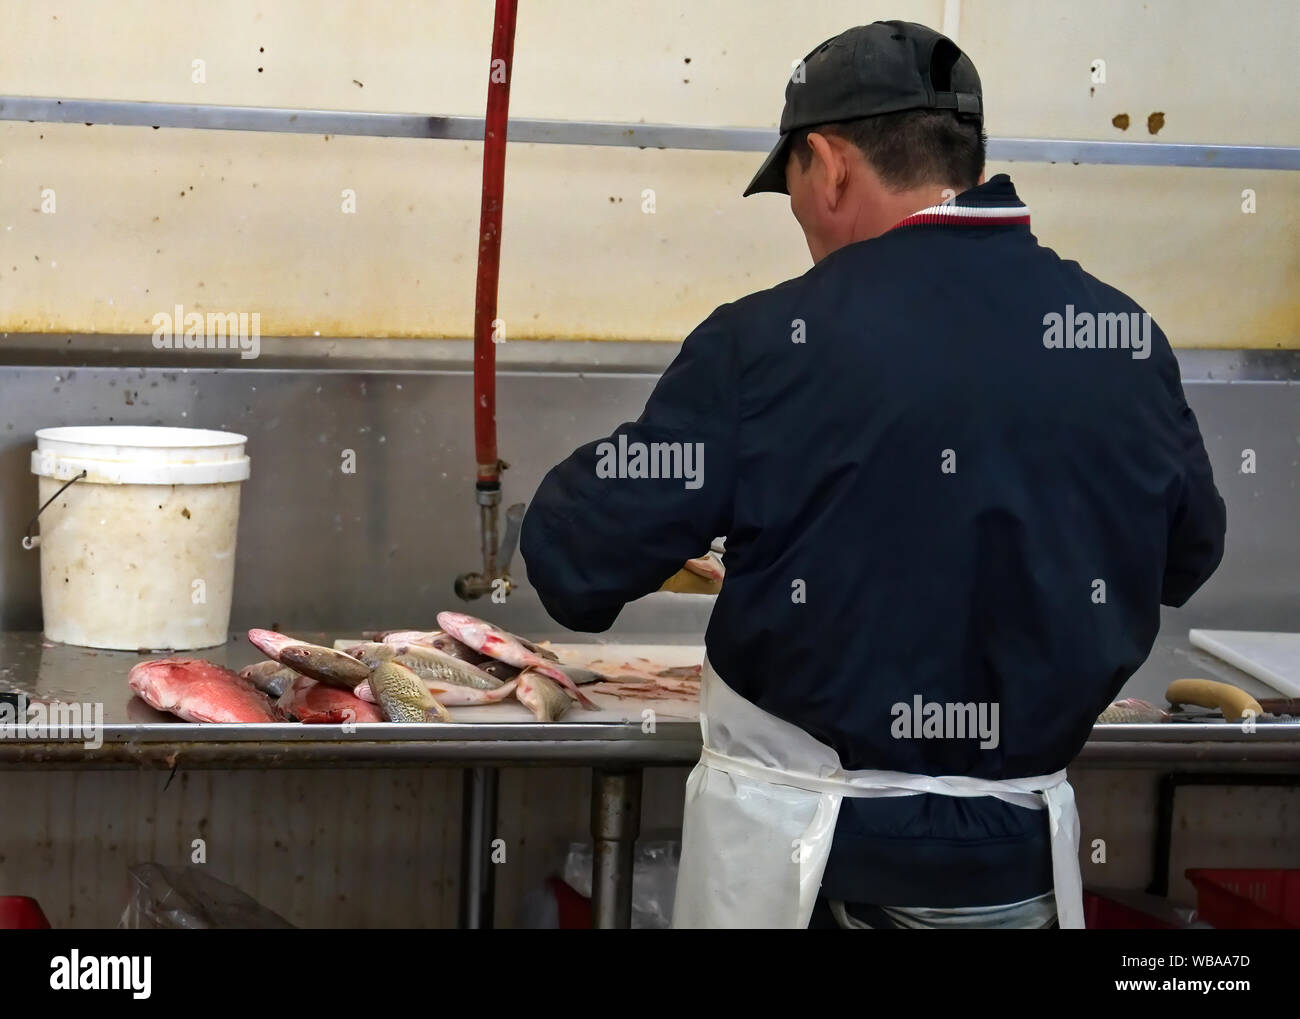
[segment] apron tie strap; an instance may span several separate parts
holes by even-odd
[[[1061,928],[1083,928],[1082,883],[1078,860],[1079,824],[1073,793],[1064,769],[1048,775],[1002,780],[957,776],[929,776],[877,770],[843,771],[836,752],[803,730],[762,710],[730,689],[706,659],[703,667],[700,717],[704,746],[699,763],[688,778],[682,853],[674,910],[675,927],[748,926],[805,927],[821,884],[843,797],[896,797],[927,793],[958,797],[990,796],[1027,809],[1046,809],[1049,824],[1055,901]]]
[[[925,793],[961,797],[990,796],[1027,809],[1046,809],[1052,846],[1053,877],[1059,924],[1062,929],[1081,929],[1085,926],[1082,898],[1082,881],[1078,863],[1079,828],[1074,793],[1063,769],[1047,775],[1001,780],[983,779],[966,776],[930,776],[879,770],[845,771],[823,775],[804,774],[766,765],[754,760],[738,758],[706,746],[701,751],[700,765],[774,785],[787,786],[814,793],[860,798],[908,796]]]

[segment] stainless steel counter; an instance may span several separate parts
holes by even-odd
[[[51,644],[35,633],[0,632],[0,693],[22,693],[33,701],[87,704],[101,711],[102,729],[55,738],[12,733],[0,736],[0,766],[23,768],[320,768],[377,765],[449,766],[463,769],[460,888],[462,928],[492,925],[495,869],[487,865],[497,826],[498,766],[589,765],[592,769],[591,832],[595,848],[593,910],[594,927],[627,927],[630,921],[633,847],[639,834],[643,767],[694,764],[701,748],[698,722],[686,717],[657,717],[653,732],[645,732],[638,703],[618,704],[548,725],[530,721],[500,705],[458,709],[454,723],[329,725],[273,724],[187,724],[151,709],[130,692],[125,675],[141,655]],[[1250,734],[1237,725],[1168,723],[1163,725],[1097,726],[1072,767],[1148,768],[1235,783],[1260,775],[1275,784],[1300,771],[1300,724],[1261,724]],[[1192,648],[1171,629],[1125,692],[1158,701],[1170,679],[1197,675],[1239,683],[1258,696],[1269,693],[1261,684]],[[263,657],[237,633],[226,645],[193,654],[237,669]],[[1173,793],[1162,798],[1162,835],[1157,841],[1158,873],[1167,872]],[[334,634],[297,634],[328,646]],[[663,644],[698,643],[678,637]]]
[[[659,717],[652,733],[643,732],[639,703],[593,713],[577,712],[556,723],[537,723],[497,705],[456,710],[456,722],[441,724],[302,725],[295,723],[194,725],[155,711],[131,694],[125,676],[141,655],[49,644],[37,633],[0,633],[0,692],[24,693],[31,699],[102,705],[102,746],[91,748],[78,739],[0,737],[0,763],[78,766],[140,766],[301,767],[410,764],[475,765],[683,765],[699,759],[699,723],[683,717]],[[1300,771],[1300,724],[1260,724],[1253,734],[1223,723],[1097,726],[1076,763],[1104,767],[1226,767]],[[1126,686],[1125,694],[1159,702],[1172,679],[1197,676],[1235,683],[1257,696],[1277,695],[1258,681],[1188,645],[1185,639],[1169,633],[1158,641],[1149,660]],[[224,646],[191,653],[236,669],[264,657],[237,634]],[[298,636],[329,645],[335,635],[315,632]],[[663,643],[684,643],[680,636],[664,635]]]
[[[572,715],[559,722],[537,724],[523,707],[507,704],[455,709],[452,723],[408,724],[303,725],[298,723],[193,725],[151,708],[131,692],[125,679],[132,664],[160,654],[94,650],[50,643],[37,633],[0,633],[0,692],[24,693],[30,701],[54,701],[101,706],[103,746],[89,747],[79,738],[32,739],[14,735],[0,737],[0,763],[32,763],[95,766],[130,764],[173,766],[181,755],[187,766],[316,766],[372,764],[550,764],[571,766],[576,763],[681,764],[697,760],[700,744],[699,722],[684,715],[658,717],[653,733],[644,733],[639,702]],[[266,657],[237,633],[226,645],[178,654],[205,659],[237,669]],[[329,647],[335,634],[308,633],[295,635]]]

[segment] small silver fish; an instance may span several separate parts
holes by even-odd
[[[459,685],[442,685],[426,683],[426,686],[437,701],[445,706],[477,706],[503,701],[514,693],[516,686],[515,681],[511,680],[496,690],[481,690]],[[373,704],[377,702],[367,680],[354,689],[354,696],[361,700]]]
[[[242,668],[238,674],[250,682],[257,688],[274,699],[278,699],[293,686],[294,681],[300,674],[275,660],[269,660]]]
[[[470,663],[429,646],[421,645],[395,645],[379,643],[356,645],[350,652],[371,668],[383,661],[392,661],[409,668],[428,684],[457,685],[487,691],[498,690],[504,681]]]
[[[248,640],[270,657],[302,674],[331,686],[349,690],[368,677],[369,669],[364,664],[344,652],[298,640],[276,632],[262,629],[249,629]]]

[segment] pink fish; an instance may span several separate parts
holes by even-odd
[[[351,722],[367,723],[385,721],[383,715],[373,703],[367,703],[347,691],[320,684],[306,677],[299,677],[294,683],[293,688],[285,693],[278,703],[281,708],[304,724],[335,724]]]
[[[594,710],[598,707],[581,693],[573,679],[561,669],[554,667],[553,658],[549,660],[536,650],[531,650],[523,640],[483,620],[465,614],[453,612],[439,612],[436,619],[444,631],[475,650],[522,669],[531,668],[563,685],[583,707]]]
[[[434,648],[461,659],[478,665],[492,657],[476,651],[443,630],[424,631],[406,630],[384,631],[378,638],[381,642],[395,646],[415,644]],[[527,649],[550,661],[558,661],[558,657],[552,652],[517,636],[515,639]]]
[[[1137,698],[1126,698],[1112,703],[1098,718],[1097,724],[1142,724],[1167,722],[1170,716],[1166,710],[1148,702]]]
[[[267,696],[231,670],[201,659],[169,658],[137,663],[128,673],[128,683],[134,692],[155,709],[173,714],[187,721],[203,723],[236,722],[256,723],[282,721],[283,717]]]

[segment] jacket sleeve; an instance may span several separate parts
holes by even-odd
[[[546,475],[529,506],[522,527],[520,548],[530,581],[551,617],[573,631],[601,632],[611,626],[626,603],[656,590],[689,559],[704,554],[715,537],[727,533],[731,519],[736,454],[738,369],[734,341],[722,321],[719,309],[687,337],[636,421],[623,424],[609,438],[584,445]]]
[[[1177,362],[1169,352],[1173,365],[1171,378],[1167,375],[1166,384],[1174,401],[1176,440],[1180,458],[1181,484],[1172,512],[1161,598],[1163,604],[1176,607],[1183,605],[1208,579],[1218,567],[1223,556],[1226,527],[1226,507],[1215,486],[1212,471],[1195,415],[1186,402],[1178,373]]]

